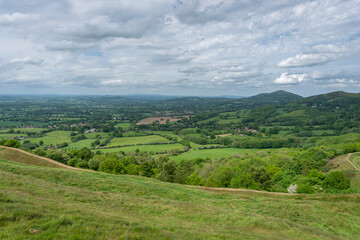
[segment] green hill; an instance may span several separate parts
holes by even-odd
[[[299,100],[304,98],[300,96],[292,93],[281,90],[270,93],[263,93],[250,97],[241,99],[245,104],[254,105],[264,105],[283,104]]]
[[[342,195],[327,194],[286,196],[247,192],[206,191],[182,185],[166,183],[143,177],[76,171],[38,166],[5,160],[3,155],[0,160],[0,239],[303,239],[358,239],[360,235],[360,194]]]

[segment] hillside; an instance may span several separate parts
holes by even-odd
[[[341,91],[335,91],[337,92],[333,92],[325,94],[317,95],[305,98],[301,102],[305,103],[310,106],[324,105],[327,106],[344,107],[348,107],[348,105],[354,105],[359,106],[360,102],[360,94],[354,93],[349,93]]]
[[[344,195],[328,195],[322,194],[312,195],[278,196],[248,192],[238,192],[231,194],[221,191],[206,191],[176,184],[172,184],[141,177],[95,173],[37,166],[4,160],[0,156],[0,228],[0,239],[158,239],[327,239],[357,239],[360,235],[360,194]]]
[[[292,93],[281,90],[270,93],[263,93],[250,97],[242,99],[241,99],[245,104],[254,105],[265,105],[280,104],[284,104],[290,102],[296,101],[301,99],[304,98],[300,96]]]

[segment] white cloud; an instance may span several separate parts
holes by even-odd
[[[30,21],[33,21],[38,19],[39,17],[38,15],[19,13],[15,12],[17,13],[7,14],[1,14],[0,17],[0,25],[14,25],[18,24],[27,23]]]
[[[73,91],[91,88],[101,94],[116,93],[116,89],[128,88],[132,92],[144,92],[150,89],[166,89],[165,93],[174,94],[212,94],[218,91],[241,91],[240,96],[276,89],[281,83],[290,89],[310,89],[314,84],[327,86],[334,79],[359,79],[360,39],[360,6],[357,0],[310,1],[292,0],[271,1],[247,0],[191,0],[187,1],[169,0],[140,1],[124,0],[88,0],[68,1],[64,0],[0,1],[0,44],[1,48],[0,81],[15,79],[31,79],[35,83],[51,86],[59,85],[68,87],[77,86]],[[340,82],[354,87],[354,91],[360,91],[355,84],[348,82]],[[304,66],[299,73],[283,68],[299,68]],[[333,74],[327,74],[331,70],[338,71]],[[315,70],[322,74],[315,75]]]
[[[34,59],[30,57],[26,57],[24,58],[17,58],[10,60],[10,63],[13,64],[22,64],[37,65],[41,65],[43,62],[43,60],[39,59]]]
[[[121,79],[114,79],[112,80],[105,80],[101,81],[102,86],[103,85],[110,86],[114,86],[123,85],[124,83],[125,82]]]
[[[308,75],[306,74],[288,74],[287,72],[282,74],[281,75],[279,78],[275,79],[274,83],[279,84],[290,85],[299,84],[304,82],[308,79]]]
[[[313,66],[317,65],[324,64],[334,59],[334,55],[318,54],[302,54],[298,55],[294,56],[296,57],[291,57],[281,61],[276,65],[279,67],[285,68],[294,67],[300,67]]]

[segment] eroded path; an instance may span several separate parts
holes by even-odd
[[[349,153],[346,158],[346,162],[347,161],[358,171],[360,171],[358,167],[353,163],[350,161],[350,158],[353,153]]]

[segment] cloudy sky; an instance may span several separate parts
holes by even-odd
[[[172,95],[231,95],[246,96],[283,89],[305,96],[340,90],[360,93],[360,0],[314,0],[310,1],[286,0],[263,1],[251,0],[58,0],[0,0],[0,94],[131,94],[136,93]]]

